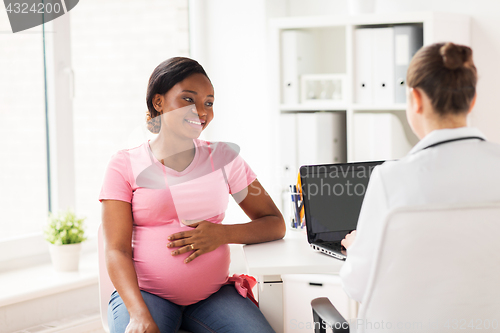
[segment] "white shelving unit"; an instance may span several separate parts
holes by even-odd
[[[402,156],[393,156],[393,158],[402,157],[418,140],[412,132],[406,121],[406,104],[359,104],[354,101],[354,61],[355,57],[354,40],[355,29],[366,27],[387,27],[406,24],[416,24],[423,27],[423,44],[427,45],[438,42],[450,41],[461,44],[470,45],[470,18],[464,15],[432,12],[413,12],[406,13],[366,14],[355,16],[344,15],[340,16],[298,17],[278,18],[270,21],[270,46],[273,72],[271,73],[274,101],[273,109],[280,114],[281,124],[279,135],[281,143],[280,160],[282,186],[295,183],[299,165],[294,165],[292,160],[296,160],[304,146],[291,139],[291,133],[308,130],[302,127],[301,120],[292,119],[294,114],[312,113],[316,112],[343,113],[344,125],[345,132],[338,135],[345,137],[343,141],[345,151],[343,160],[322,161],[321,163],[348,162],[355,161],[354,151],[357,125],[355,120],[358,114],[392,114],[400,121],[406,138],[411,145],[406,147],[406,151],[397,151]],[[299,59],[303,52],[311,63],[300,65],[305,74],[342,74],[346,76],[345,98],[343,103],[320,102],[303,104],[299,102],[285,103],[284,90],[289,89],[284,86],[283,79],[288,73],[284,73],[282,44],[283,34],[290,30],[304,32],[309,38],[306,50],[299,50]],[[366,136],[379,134],[373,133],[361,133]]]

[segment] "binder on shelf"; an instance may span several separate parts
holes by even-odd
[[[301,165],[324,164],[346,162],[345,127],[345,113],[341,112],[316,112],[312,113],[297,113],[297,166]]]
[[[395,103],[406,103],[406,76],[409,63],[414,55],[423,45],[423,27],[418,25],[399,25],[394,27],[394,62],[395,84],[394,90],[395,92]]]
[[[320,163],[343,163],[347,162],[346,126],[346,114],[343,112],[322,112],[318,114],[318,129],[317,134],[323,137],[318,138],[320,145],[318,148],[318,156],[328,156],[328,160],[321,161]],[[327,136],[323,133],[329,133]],[[325,140],[330,140],[329,142]]]
[[[354,90],[356,102],[362,104],[371,104],[373,101],[372,76],[373,69],[372,62],[373,64],[372,35],[372,29],[364,28],[355,29],[354,36],[354,80],[355,88]]]
[[[284,188],[295,181],[296,174],[299,166],[297,164],[297,113],[281,113],[279,123],[280,131],[280,150],[281,171],[280,169],[282,187]]]
[[[376,28],[372,29],[373,55],[373,61],[372,65],[373,71],[373,103],[376,104],[390,105],[394,103],[394,27],[388,27],[386,28]]]
[[[415,25],[397,25],[393,27],[375,28],[359,28],[355,30],[354,53],[355,76],[354,78],[356,103],[363,104],[390,105],[394,103],[406,103],[406,74],[409,63],[414,55],[423,44],[423,26]]]
[[[281,70],[282,74],[282,100],[283,104],[298,104],[300,100],[300,75],[312,72],[311,68],[314,64],[313,58],[314,50],[312,46],[312,38],[307,31],[299,30],[284,30],[281,35],[281,60],[282,66]]]
[[[354,120],[355,125],[354,136],[354,161],[384,160],[390,160],[404,157],[411,149],[413,145],[408,140],[403,122],[405,121],[404,117],[399,117],[392,113],[354,113]]]
[[[319,145],[317,138],[320,136],[317,132],[317,113],[298,113],[297,116],[297,165],[319,164],[318,161],[318,155],[316,149]],[[324,158],[328,158],[328,156],[323,156]]]

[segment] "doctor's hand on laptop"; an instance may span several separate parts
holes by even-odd
[[[347,234],[343,240],[341,241],[341,245],[347,249],[354,241],[356,237],[356,230],[353,230],[351,233]]]

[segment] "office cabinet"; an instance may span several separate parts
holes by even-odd
[[[428,45],[437,42],[449,41],[470,46],[470,17],[460,14],[427,12],[368,14],[352,16],[291,17],[274,19],[269,23],[272,49],[271,68],[275,69],[271,74],[275,95],[273,109],[280,114],[279,139],[279,176],[282,189],[296,182],[298,170],[301,164],[329,163],[402,158],[418,141],[407,123],[406,114],[405,73],[412,55],[421,44]],[[300,96],[308,96],[301,90],[310,88],[300,86],[301,75],[317,77],[343,77],[342,97],[336,101],[325,99],[313,101]],[[324,118],[324,114],[340,115],[334,123]],[[330,145],[333,137],[343,144],[342,149]],[[306,114],[319,115],[319,122]],[[291,81],[294,87],[293,92],[288,88]],[[282,209],[288,203],[282,201]],[[330,84],[325,79],[324,87]]]
[[[320,297],[328,297],[337,310],[348,320],[356,318],[357,314],[357,303],[349,298],[341,287],[340,277],[335,275],[317,274],[290,274],[288,275],[282,275],[283,285],[283,293],[284,333],[289,333],[294,332],[299,333],[314,333],[314,327],[311,306],[310,304],[313,299]]]

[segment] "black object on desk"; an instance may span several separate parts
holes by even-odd
[[[317,250],[341,260],[346,260],[346,252],[340,243],[347,234],[356,229],[358,219],[362,203],[372,171],[378,165],[385,161],[371,161],[369,162],[347,163],[300,166],[300,173],[305,214],[306,226],[308,241],[313,249]]]

